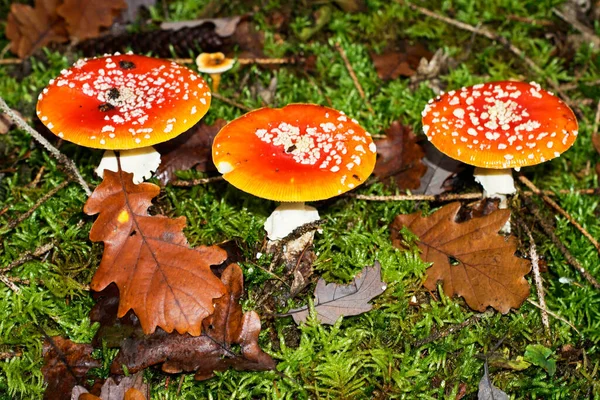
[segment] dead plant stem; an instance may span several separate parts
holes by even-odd
[[[218,93],[212,93],[212,97],[217,99],[227,104],[231,105],[240,109],[247,112],[251,111],[251,108],[227,98],[222,95]]]
[[[68,180],[63,182],[51,190],[43,196],[26,212],[19,216],[19,217],[8,222],[7,227],[8,229],[12,229],[28,218],[44,203],[53,196],[59,191],[69,184],[71,182]]]
[[[366,97],[365,93],[360,83],[350,62],[344,49],[339,43],[335,43],[335,47],[338,52],[342,58],[343,61],[348,71],[355,86],[361,97],[365,102],[365,104],[370,113],[375,113],[370,103]]]
[[[88,198],[92,193],[87,183],[83,178],[73,161],[63,154],[57,149],[45,138],[38,132],[31,127],[11,109],[2,97],[0,97],[0,110],[4,112],[19,128],[28,133],[49,152],[55,158],[62,164],[64,165],[68,173],[78,182],[85,192]]]
[[[569,214],[553,200],[548,196],[541,192],[529,179],[522,175],[520,175],[518,179],[526,186],[531,190],[538,195],[549,205],[557,212],[564,217],[577,229],[592,243],[600,254],[600,243],[582,226]]]
[[[202,178],[190,180],[176,180],[168,183],[172,186],[185,187],[189,187],[204,184],[206,184],[223,180],[223,176],[218,176],[216,177],[206,178]]]
[[[527,299],[528,302],[541,310],[546,312],[551,316],[563,322],[569,326],[579,334],[581,334],[579,330],[570,322],[564,318],[552,311],[548,309],[543,309],[541,305],[534,301],[530,299]]]
[[[446,337],[456,332],[460,331],[466,327],[478,321],[484,317],[491,315],[487,312],[475,314],[470,317],[461,323],[454,325],[450,326],[444,330],[438,331],[433,333],[427,337],[421,340],[414,342],[413,347],[418,348],[422,346]]]

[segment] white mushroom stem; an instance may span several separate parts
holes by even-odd
[[[493,198],[500,198],[501,202],[499,208],[507,208],[507,196],[515,194],[516,190],[512,173],[512,169],[493,169],[476,167],[474,173],[475,180],[482,185],[484,192],[484,197]]]
[[[320,219],[318,212],[314,207],[308,206],[302,202],[297,202],[293,203],[283,203],[277,207],[267,219],[264,225],[268,238],[272,241],[281,240],[291,233],[297,228],[303,225]]]
[[[103,177],[104,170],[108,170],[118,172],[118,163],[117,156],[119,158],[122,171],[133,173],[133,183],[138,184],[151,177],[160,164],[160,154],[151,146],[136,149],[120,151],[119,157],[112,150],[105,151],[104,155],[99,165],[96,170],[97,175]]]

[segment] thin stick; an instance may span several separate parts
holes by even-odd
[[[521,174],[518,179],[531,190],[538,195],[549,205],[561,215],[564,217],[574,226],[592,243],[600,254],[600,243],[582,226],[553,200],[549,197],[541,192],[531,181]]]
[[[597,104],[597,107],[593,125],[592,130],[592,135],[598,133],[598,130],[600,122],[600,99]]]
[[[451,18],[441,15],[422,7],[413,4],[404,0],[396,0],[399,2],[406,5],[410,8],[425,15],[459,28],[487,38],[493,41],[497,41],[519,58],[532,70],[539,75],[545,76],[544,71],[520,49],[514,45],[506,38],[493,32],[486,27],[478,28]],[[558,93],[571,108],[578,109],[577,105],[565,94],[559,85],[548,77],[544,77],[546,81],[551,88]]]
[[[543,309],[541,305],[530,299],[527,299],[528,302],[541,310],[546,312],[551,316],[563,322],[569,326],[579,334],[581,334],[579,330],[570,322],[564,318],[552,311],[548,309]]]
[[[0,59],[0,65],[21,64],[19,63],[22,63],[22,60],[15,58],[9,58],[7,59]]]
[[[439,339],[444,338],[456,332],[458,332],[468,326],[478,321],[484,317],[489,316],[488,312],[484,312],[486,313],[475,314],[459,324],[453,325],[444,330],[435,332],[430,335],[426,338],[414,342],[413,347],[417,348],[435,341]]]
[[[2,97],[0,97],[0,110],[4,112],[19,128],[28,133],[39,143],[50,152],[50,154],[66,167],[67,172],[71,174],[84,190],[87,196],[90,196],[92,192],[80,173],[73,161],[64,155],[39,133],[32,128],[9,107]]]
[[[302,57],[290,57],[286,58],[240,58],[236,59],[236,62],[242,65],[249,65],[253,64],[264,65],[291,64],[303,63],[307,60]],[[171,61],[181,64],[192,64],[196,61],[191,58],[172,58]]]
[[[543,284],[539,268],[539,258],[533,236],[530,230],[525,223],[519,220],[519,224],[529,237],[530,243],[529,253],[532,267],[533,276],[539,301],[539,307],[541,311],[542,322],[548,336],[551,334],[548,316],[548,311],[545,299]]]
[[[0,274],[0,281],[3,283],[13,291],[13,292],[18,293],[20,290],[20,288],[13,283],[6,275],[2,274]]]
[[[45,202],[70,183],[71,182],[67,180],[62,182],[61,184],[51,190],[43,196],[26,212],[21,215],[17,218],[8,222],[7,227],[8,229],[12,229],[31,216],[35,210],[36,210]]]
[[[29,185],[29,186],[34,188],[38,185],[45,170],[45,165],[42,165],[39,170],[34,179]]]
[[[362,99],[364,100],[368,110],[373,114],[374,111],[370,103],[366,97],[365,93],[357,77],[349,60],[345,51],[339,43],[335,43],[335,47],[338,52],[342,58],[347,69],[355,86],[359,93]]]
[[[525,204],[545,233],[564,256],[568,263],[584,276],[585,279],[593,286],[600,291],[600,283],[576,260],[566,247],[554,233],[554,228],[542,216],[539,209],[531,199],[524,197],[523,199]]]
[[[21,254],[19,258],[11,263],[7,266],[0,269],[0,273],[5,273],[23,264],[28,261],[32,260],[35,257],[39,257],[54,248],[54,243],[51,242],[36,248],[33,252],[27,251]]]
[[[219,176],[215,177],[207,178],[202,178],[190,180],[176,180],[168,183],[172,186],[185,187],[189,187],[204,184],[215,182],[223,180],[223,176]]]
[[[554,14],[555,14],[566,22],[570,24],[573,28],[582,33],[587,42],[589,42],[596,48],[600,47],[600,38],[595,34],[594,30],[588,27],[582,23],[578,21],[576,17],[563,13],[556,8],[553,8],[552,10]]]
[[[217,99],[225,103],[236,107],[239,108],[244,111],[251,111],[252,109],[248,107],[229,99],[225,97],[218,93],[212,93],[212,97]]]

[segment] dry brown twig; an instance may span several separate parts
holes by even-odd
[[[414,342],[413,347],[417,348],[435,341],[439,339],[444,338],[456,332],[458,332],[468,326],[478,321],[484,317],[488,317],[494,314],[489,310],[485,312],[473,315],[461,323],[449,326],[449,327],[443,330],[434,332],[426,338]]]
[[[544,219],[539,209],[531,199],[527,197],[523,197],[524,203],[540,226],[544,232],[563,255],[569,264],[579,272],[593,286],[600,291],[600,283],[579,263],[555,234],[552,224]]]
[[[545,297],[542,279],[539,268],[539,258],[533,236],[530,229],[528,228],[526,223],[518,220],[520,226],[526,233],[530,241],[529,254],[532,267],[533,277],[539,302],[539,307],[541,311],[542,320],[547,336],[550,336],[550,328],[548,316],[548,311],[549,311],[545,302]]]
[[[565,218],[591,242],[600,254],[600,243],[582,226],[569,214],[553,200],[548,196],[543,193],[528,179],[525,176],[521,175],[518,178],[521,183],[522,183],[539,196],[558,213]]]
[[[36,210],[45,202],[53,196],[59,191],[68,185],[71,182],[68,180],[63,182],[51,190],[43,196],[26,212],[21,215],[17,218],[9,221],[7,225],[7,229],[12,229],[18,225],[23,221],[31,216],[35,210]]]
[[[32,252],[28,251],[21,254],[19,258],[11,263],[7,266],[0,269],[0,281],[7,285],[13,292],[19,292],[20,288],[16,286],[12,279],[4,274],[30,260],[31,260],[35,257],[39,257],[49,251],[55,246],[52,242],[39,247]]]
[[[11,109],[1,96],[0,99],[0,111],[4,112],[20,129],[28,133],[49,152],[55,158],[66,168],[67,172],[71,174],[74,180],[78,182],[85,192],[88,197],[90,196],[92,192],[87,183],[82,176],[74,162],[63,154],[57,149],[44,137],[30,126]]]
[[[360,83],[350,62],[345,51],[339,43],[335,43],[335,47],[338,52],[342,58],[343,61],[352,79],[355,86],[361,97],[365,102],[365,104],[370,113],[375,113],[370,103],[366,97],[365,93]]]
[[[248,112],[252,110],[251,108],[250,108],[225,97],[218,93],[212,93],[212,97],[217,99],[225,103],[236,107],[244,111]]]
[[[169,182],[169,185],[173,186],[184,187],[189,187],[204,184],[206,184],[223,180],[223,176],[219,176],[215,177],[207,178],[202,178],[190,180],[177,180]]]
[[[545,309],[546,312],[551,316],[563,322],[569,326],[579,334],[581,334],[579,330],[570,322],[564,318],[552,311],[548,309]],[[541,305],[530,299],[527,299],[528,302],[541,310],[544,310],[541,306]]]
[[[530,58],[520,49],[503,36],[497,34],[486,27],[475,27],[466,23],[438,14],[426,8],[421,7],[404,0],[395,0],[422,14],[456,27],[462,29],[498,42],[519,58],[533,71],[537,74],[543,76],[545,75],[544,71]],[[557,93],[558,93],[569,106],[574,109],[579,110],[576,103],[571,100],[556,82],[545,76],[546,83]],[[583,116],[581,112],[578,113]]]

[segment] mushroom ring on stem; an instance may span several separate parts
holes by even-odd
[[[303,202],[328,199],[350,190],[363,183],[373,170],[376,158],[376,148],[369,134],[358,123],[341,112],[324,106],[309,104],[291,104],[279,109],[263,108],[248,113],[224,126],[214,139],[212,151],[214,163],[225,179],[239,189],[261,198],[294,204],[287,204],[279,215],[278,219],[284,214],[293,215],[292,209],[297,211],[299,222],[282,220],[283,229],[268,234],[271,240],[281,239],[302,224],[319,219],[314,214],[314,208],[305,206]],[[307,218],[303,217],[306,212],[313,213]],[[265,225],[270,225],[269,219]]]
[[[558,157],[574,143],[578,133],[578,123],[572,110],[559,98],[544,90],[536,83],[501,81],[480,84],[445,93],[429,101],[422,114],[423,131],[431,142],[441,151],[451,157],[470,165],[477,167],[475,172],[476,178],[484,187],[484,192],[487,197],[502,197],[516,192],[511,169],[537,164]]]
[[[116,55],[80,60],[72,67],[62,71],[60,76],[52,80],[39,96],[37,106],[37,115],[48,128],[59,137],[83,146],[109,150],[127,150],[136,149],[134,167],[146,162],[140,154],[148,153],[155,170],[158,166],[160,158],[151,146],[172,139],[190,128],[204,116],[210,106],[211,94],[204,80],[194,71],[173,62],[149,57],[130,54]],[[127,161],[121,160],[125,171],[137,173],[136,179],[139,183],[148,172],[126,169]],[[121,151],[121,159],[127,159],[127,153]],[[112,154],[114,167],[109,169],[116,170],[116,160]]]

